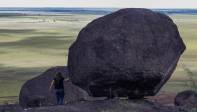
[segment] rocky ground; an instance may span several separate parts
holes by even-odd
[[[108,100],[100,99],[96,99],[89,101],[81,101],[71,102],[64,105],[52,106],[47,106],[34,108],[30,108],[24,109],[18,105],[8,105],[0,106],[0,112],[197,112],[197,107],[192,108],[188,108],[183,106],[175,106],[174,103],[174,99],[176,95],[175,93],[163,92],[165,91],[158,93],[156,96],[152,97],[148,97],[144,99],[133,100],[129,100],[125,98],[117,98]]]
[[[1,110],[1,112],[42,112],[195,112],[195,109],[191,110],[181,107],[167,106],[163,106],[157,103],[155,103],[145,100],[126,100],[114,99],[112,100],[107,100],[89,101],[83,101],[70,103],[65,105],[55,106],[40,107],[36,108],[31,108],[23,110],[22,109],[22,108],[15,106],[10,106],[10,110],[7,106],[6,109],[4,106],[4,110]]]
[[[46,108],[46,107],[39,108],[27,110],[27,112],[182,112],[186,112],[188,111],[180,108],[171,107],[169,106],[167,107],[152,103],[148,101],[142,100],[135,100],[131,101],[127,100],[120,100],[114,99],[116,100],[111,100],[93,101],[87,101],[74,103],[63,106],[49,107]]]
[[[155,96],[147,97],[150,101],[158,103],[162,105],[169,106],[174,106],[174,98],[176,97],[176,93],[172,92],[160,91],[162,92],[160,92]]]

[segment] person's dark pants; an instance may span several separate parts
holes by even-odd
[[[64,89],[57,89],[55,90],[57,102],[58,105],[63,105],[64,103]]]

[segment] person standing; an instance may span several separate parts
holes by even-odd
[[[68,78],[66,79],[64,78],[60,72],[58,73],[57,73],[51,83],[49,90],[52,91],[53,86],[54,88],[57,101],[57,105],[63,105],[64,103],[64,93],[65,95],[64,88],[64,81],[68,81],[69,79]]]

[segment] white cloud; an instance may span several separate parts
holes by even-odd
[[[0,7],[131,7],[156,8],[197,8],[197,0],[1,0],[0,3]]]

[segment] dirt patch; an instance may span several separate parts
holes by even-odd
[[[176,94],[177,93],[173,92],[162,91],[160,92],[156,95],[155,96],[147,97],[147,98],[156,103],[157,103],[167,106],[174,106],[174,101]]]

